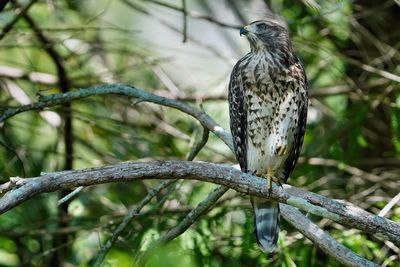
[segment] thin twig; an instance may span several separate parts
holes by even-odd
[[[222,197],[229,188],[223,186],[219,186],[213,190],[215,191],[210,192],[208,196],[198,204],[195,208],[191,210],[179,224],[168,231],[150,245],[150,249],[146,251],[142,254],[138,256],[137,261],[140,267],[141,260],[155,249],[161,245],[166,243],[174,239],[183,233],[193,224],[204,214],[217,202],[220,197]]]
[[[182,5],[183,21],[183,42],[184,44],[187,40],[187,13],[186,4],[186,0],[182,0]]]
[[[23,16],[25,20],[30,26],[37,38],[42,44],[45,51],[52,60],[56,67],[58,79],[58,83],[62,92],[67,92],[70,88],[71,83],[69,78],[67,74],[67,71],[64,65],[64,60],[60,53],[55,49],[53,41],[48,38],[43,32],[31,16],[26,12]]]
[[[24,176],[26,176],[26,173],[25,166],[24,162],[19,154],[19,152],[10,145],[12,144],[8,144],[5,142],[0,141],[0,146],[2,146],[16,157],[18,163],[19,162],[20,164],[23,177]],[[0,188],[0,192],[1,194],[1,190]]]
[[[365,71],[378,75],[385,78],[389,80],[396,81],[394,82],[400,83],[400,76],[384,70],[382,70],[358,61],[352,58],[348,57],[346,58],[346,62],[356,66],[364,70]]]
[[[190,150],[185,160],[192,161],[203,147],[204,147],[208,140],[209,136],[209,129],[203,127],[203,131],[201,140],[194,145]]]
[[[104,259],[106,255],[113,245],[118,239],[124,230],[128,227],[130,223],[140,212],[145,205],[149,203],[152,198],[156,196],[159,192],[170,185],[176,181],[174,180],[168,180],[162,182],[148,193],[137,206],[137,207],[129,211],[129,212],[124,218],[122,222],[113,233],[110,239],[104,244],[102,246],[92,266],[100,266]]]
[[[25,179],[24,178],[16,177],[10,177],[8,182],[5,183],[0,185],[0,194],[2,194],[6,193],[11,190],[19,186],[20,186],[25,183]]]
[[[69,202],[85,188],[82,186],[81,186],[77,188],[70,193],[66,195],[59,200],[58,199],[57,205],[59,206],[67,202]]]
[[[121,0],[121,2],[125,4],[129,7],[141,13],[151,17],[163,24],[166,28],[167,27],[173,31],[178,33],[181,34],[182,30],[160,17],[133,2],[128,0]],[[187,40],[189,40],[194,43],[205,48],[206,48],[216,56],[229,64],[233,64],[235,63],[235,59],[234,59],[229,55],[223,51],[220,51],[213,46],[207,44],[195,38],[188,34],[187,36]]]
[[[187,230],[192,224],[196,222],[198,218],[210,209],[216,202],[229,188],[220,186],[213,191],[192,210],[188,214],[179,224],[160,237],[156,242],[155,245],[165,243],[175,238]]]
[[[397,204],[400,200],[400,193],[397,194],[397,195],[390,200],[380,212],[378,215],[379,216],[383,217],[390,211],[393,206]]]
[[[330,159],[320,158],[313,157],[308,159],[307,162],[309,165],[313,165],[318,166],[318,165],[325,166],[340,168],[342,170],[352,175],[357,176],[372,182],[377,183],[383,180],[382,179],[382,178],[374,174],[366,172],[356,167],[345,164],[334,159]]]
[[[215,24],[221,27],[231,28],[232,29],[236,29],[236,30],[241,28],[241,26],[237,25],[230,24],[217,20],[212,17],[207,15],[203,15],[192,11],[186,10],[186,15],[196,19],[205,20]],[[183,13],[183,7],[181,8],[177,6],[172,5],[168,3],[155,0],[146,0],[146,2],[148,2],[164,7]]]
[[[2,32],[0,34],[0,40],[4,38],[7,34],[13,27],[18,21],[20,18],[24,16],[32,6],[38,0],[31,0],[30,2],[23,7],[18,7],[17,11],[13,19],[14,20],[12,20],[2,28]]]

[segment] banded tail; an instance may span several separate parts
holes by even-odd
[[[259,246],[262,251],[269,253],[273,252],[276,247],[277,242],[279,233],[279,220],[280,218],[279,203],[274,201],[256,197],[251,197],[251,202],[253,207],[254,221],[254,229]]]

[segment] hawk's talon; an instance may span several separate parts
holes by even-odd
[[[266,176],[267,182],[267,189],[269,193],[270,196],[272,192],[272,182],[274,182],[280,185],[282,185],[281,184],[278,178],[274,175],[272,167],[268,167],[267,178]]]
[[[276,153],[277,155],[282,157],[288,155],[289,153],[289,149],[288,151],[287,146],[283,145],[278,145],[276,149]]]
[[[267,185],[268,195],[271,196],[272,192],[272,182],[278,183],[277,182],[276,178],[277,179],[278,178],[272,177],[268,178],[270,179],[267,178]]]
[[[272,182],[274,182],[280,186],[282,186],[282,184],[278,178],[273,174],[273,169],[270,167],[268,167],[267,175],[259,173],[260,172],[252,172],[252,174],[257,176],[260,177],[265,178],[267,181],[266,187],[270,197],[271,194],[272,192]]]
[[[279,179],[277,177],[273,176],[271,180],[279,186],[282,187],[283,185]]]

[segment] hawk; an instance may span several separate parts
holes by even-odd
[[[229,86],[229,102],[230,124],[233,139],[235,154],[242,171],[266,178],[268,191],[271,189],[271,181],[284,184],[288,179],[297,162],[303,141],[306,122],[308,103],[307,80],[302,64],[293,52],[287,29],[280,23],[269,19],[254,22],[240,29],[240,35],[245,35],[250,43],[251,51],[238,61],[231,74]],[[277,202],[257,197],[251,197],[254,215],[254,224],[257,241],[261,249],[265,252],[273,252],[276,246],[279,232],[279,206]]]

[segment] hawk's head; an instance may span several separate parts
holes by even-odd
[[[267,49],[270,53],[283,51],[284,52],[290,52],[291,46],[288,32],[281,22],[272,20],[258,20],[260,21],[255,21],[248,25],[240,29],[240,35],[246,35],[249,41],[252,51],[257,50]]]

